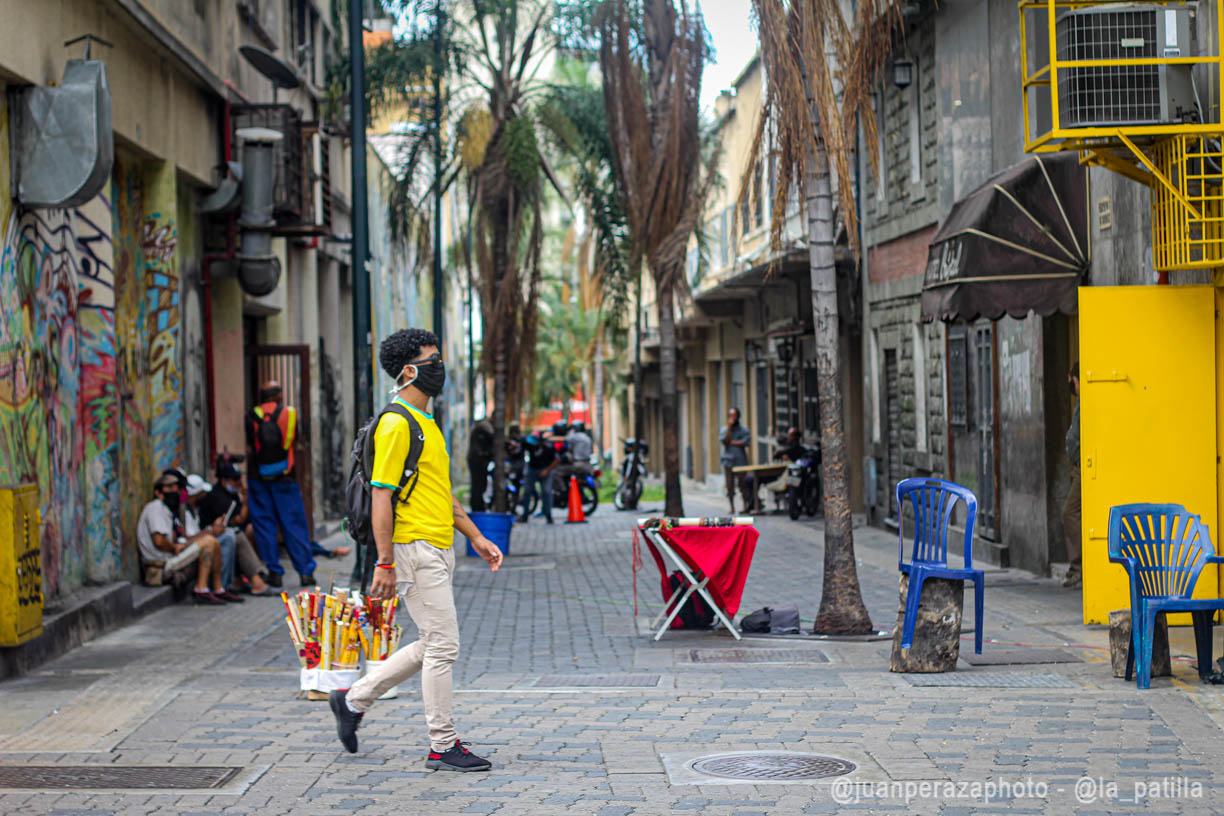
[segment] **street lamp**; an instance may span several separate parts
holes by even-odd
[[[896,87],[903,90],[911,85],[914,77],[914,64],[913,60],[906,58],[900,58],[893,61],[893,82]]]
[[[795,349],[794,344],[794,338],[787,336],[782,336],[774,338],[775,352],[780,362],[788,368],[790,363],[793,358]]]

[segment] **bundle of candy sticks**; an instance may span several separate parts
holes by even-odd
[[[367,617],[371,630],[365,653],[369,660],[385,660],[397,649],[402,631],[398,625],[393,625],[399,598],[397,596],[388,602],[375,599],[368,599]]]
[[[390,656],[398,645],[402,630],[394,621],[398,597],[389,602],[369,599],[364,604],[360,595],[341,588],[325,594],[319,590],[304,590],[291,598],[286,592],[281,595],[287,611],[286,623],[303,669],[356,669],[362,652],[370,660],[382,660]],[[365,631],[366,625],[370,630],[368,637]]]

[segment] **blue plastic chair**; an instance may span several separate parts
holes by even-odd
[[[1224,609],[1224,599],[1194,599],[1190,597],[1204,565],[1224,563],[1224,558],[1215,555],[1208,529],[1199,516],[1188,512],[1182,505],[1137,503],[1111,507],[1108,531],[1108,553],[1110,562],[1121,564],[1129,574],[1132,621],[1132,635],[1125,678],[1129,680],[1137,662],[1137,688],[1150,689],[1154,629],[1156,615],[1162,612],[1190,612],[1193,618],[1200,677],[1204,678],[1211,673],[1211,620],[1213,611]]]
[[[899,483],[896,488],[899,524],[899,570],[909,576],[908,594],[902,636],[901,649],[911,648],[923,583],[929,577],[970,580],[975,585],[975,653],[982,654],[984,571],[972,569],[972,538],[977,509],[976,496],[969,488],[947,481],[929,478],[910,478]],[[947,561],[947,547],[951,515],[959,500],[966,505],[964,553],[964,569],[949,568]],[[911,562],[905,563],[905,550],[903,500],[908,496],[913,507],[915,526]]]

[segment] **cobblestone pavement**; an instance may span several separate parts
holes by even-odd
[[[417,680],[403,685],[399,699],[379,703],[362,728],[360,754],[341,752],[326,705],[295,699],[298,665],[290,650],[279,599],[257,599],[218,611],[178,605],[77,649],[29,676],[0,684],[0,763],[234,765],[245,770],[223,793],[15,792],[0,794],[0,813],[44,814],[177,813],[438,813],[626,816],[700,811],[705,816],[824,813],[1219,813],[1221,789],[1212,772],[1224,750],[1224,689],[1200,685],[1188,660],[1144,693],[1109,673],[1106,632],[1079,624],[1078,597],[1053,582],[1013,571],[991,571],[986,596],[986,652],[1057,646],[1065,663],[961,667],[951,678],[980,686],[925,686],[922,678],[888,673],[889,643],[757,638],[737,643],[724,633],[672,633],[656,643],[644,634],[642,620],[658,607],[658,581],[649,558],[638,580],[639,618],[633,610],[630,516],[602,507],[586,526],[516,526],[510,558],[496,576],[461,554],[455,582],[462,635],[456,711],[461,736],[496,763],[491,774],[430,773],[424,770],[425,732]],[[820,597],[821,523],[772,516],[758,519],[761,536],[741,612],[769,604],[793,603],[810,620]],[[686,769],[695,756],[744,750],[804,751],[848,760],[857,766],[846,783],[724,784]],[[897,602],[896,538],[880,530],[858,528],[856,540],[864,597],[877,627],[891,629]],[[716,496],[693,493],[686,500],[689,513],[716,514],[722,506]],[[1175,633],[1174,654],[1186,654],[1188,637]],[[745,655],[778,662],[711,662]]]

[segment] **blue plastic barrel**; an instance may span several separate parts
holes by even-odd
[[[510,541],[514,515],[510,513],[470,512],[469,517],[484,536],[497,545],[504,555],[508,555],[510,551]],[[469,539],[466,543],[466,552],[469,557],[480,557],[473,548]]]

